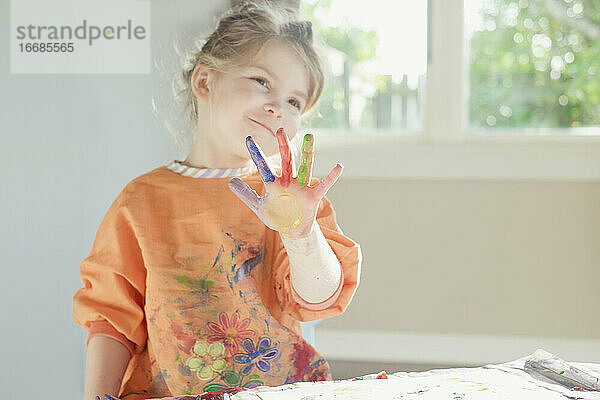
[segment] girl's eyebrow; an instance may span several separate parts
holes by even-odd
[[[276,75],[269,70],[266,66],[258,65],[253,65],[249,67],[252,68],[259,69],[263,71],[272,78],[273,78],[278,81],[280,81],[279,80]],[[293,90],[292,93],[293,94],[301,98],[306,102],[308,98],[307,94],[298,90]]]

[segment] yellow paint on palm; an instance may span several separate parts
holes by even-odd
[[[274,225],[279,232],[286,233],[291,229],[296,227],[301,223],[302,207],[295,195],[285,192],[268,199],[263,206],[269,219]]]

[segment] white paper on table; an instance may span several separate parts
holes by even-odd
[[[424,400],[438,399],[451,400],[483,400],[562,399],[600,400],[600,392],[573,391],[556,384],[541,382],[533,378],[522,369],[529,356],[508,363],[475,368],[462,368],[434,370],[423,372],[401,372],[389,375],[389,379],[300,383],[271,388],[267,387],[248,392],[242,392],[232,396],[232,400],[361,400],[369,399],[386,400],[398,399],[407,400],[413,399]],[[595,369],[586,369],[591,373],[595,373]],[[585,366],[578,364],[579,368],[585,370]]]

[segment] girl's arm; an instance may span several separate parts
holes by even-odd
[[[290,278],[292,286],[298,295],[308,303],[320,303],[330,298],[339,288],[341,280],[341,270],[340,263],[321,231],[319,225],[315,222],[310,233],[306,238],[298,239],[292,239],[280,234],[283,243],[289,258],[290,266]]]
[[[89,341],[87,348],[86,371],[84,393],[84,400],[94,400],[97,395],[104,400],[104,394],[110,394],[116,397],[119,391],[124,373],[130,359],[131,355],[126,346],[115,339],[105,336],[93,336]]]

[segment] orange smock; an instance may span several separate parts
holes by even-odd
[[[278,233],[266,227],[256,216],[227,186],[231,176],[238,176],[260,195],[264,195],[264,187],[256,169],[192,169],[175,161],[138,177],[127,184],[111,205],[101,223],[89,254],[80,264],[80,274],[83,285],[73,296],[73,320],[89,331],[88,340],[95,335],[108,335],[126,345],[132,354],[118,397],[130,400],[198,393],[230,387],[276,386],[288,383],[331,379],[327,362],[302,336],[299,322],[321,319],[342,313],[350,302],[359,283],[361,252],[359,245],[344,235],[337,225],[334,211],[327,197],[320,201],[316,221],[343,268],[340,289],[329,299],[317,305],[304,303],[292,291],[287,254]]]

